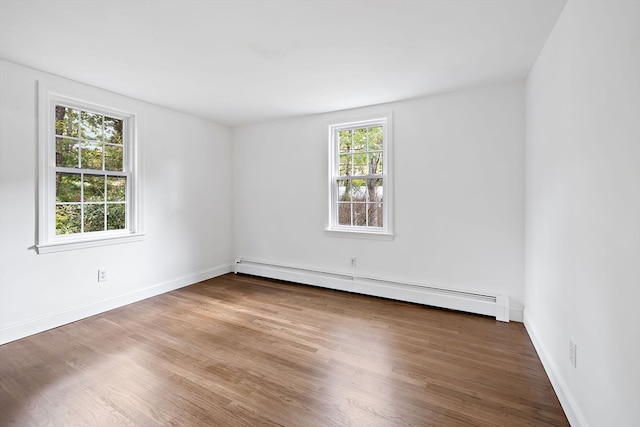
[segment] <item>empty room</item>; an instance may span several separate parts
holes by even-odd
[[[640,2],[633,0],[94,0],[0,0],[0,426],[523,426],[640,427]]]

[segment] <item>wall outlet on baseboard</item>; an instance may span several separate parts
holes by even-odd
[[[108,274],[106,269],[98,269],[98,282],[104,282],[108,280]]]
[[[356,257],[351,257],[350,260],[350,265],[352,268],[356,268],[357,264],[357,260]]]
[[[569,359],[571,364],[575,369],[576,365],[577,351],[577,347],[575,343],[571,340],[569,342]]]

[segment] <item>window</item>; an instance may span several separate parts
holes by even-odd
[[[369,236],[391,237],[391,173],[390,149],[391,141],[391,113],[378,118],[339,124],[329,125],[330,157],[330,209],[329,232],[344,232]]]
[[[119,243],[141,237],[137,206],[138,202],[135,154],[135,118],[133,114],[102,107],[51,93],[41,87],[40,96],[39,197],[38,252],[42,253],[107,244]]]

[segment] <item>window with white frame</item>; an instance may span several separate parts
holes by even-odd
[[[103,107],[50,93],[43,89],[40,94],[40,154],[38,253],[48,252],[122,242],[141,236],[137,206],[138,198],[135,153],[135,118],[134,114]]]
[[[330,219],[329,231],[340,231],[373,235],[391,235],[391,173],[390,149],[391,143],[391,113],[381,117],[345,123],[329,125],[330,159]]]

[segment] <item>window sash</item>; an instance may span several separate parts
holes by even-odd
[[[127,172],[115,174],[106,171],[86,170],[88,169],[79,170],[71,168],[64,168],[63,172],[56,170],[54,174],[53,209],[55,216],[52,226],[56,237],[82,235],[88,233],[113,232],[129,229],[129,223],[130,221],[128,213],[130,208],[128,186],[130,174]],[[58,233],[58,226],[57,222],[59,206],[77,206],[79,209],[79,231],[71,233]],[[59,185],[57,174],[60,173],[78,176],[79,185],[78,200],[68,201],[64,201],[58,200],[58,192],[55,186]],[[102,230],[87,230],[86,220],[87,206],[103,206],[102,219]],[[90,200],[85,193],[86,174],[90,177],[98,177],[103,179],[103,185],[100,200]],[[110,200],[110,195],[109,180],[110,177],[117,178],[124,178],[125,182],[124,194],[116,200]],[[109,222],[118,218],[119,214],[108,207],[122,206],[125,209],[124,220],[124,227],[114,228]]]

